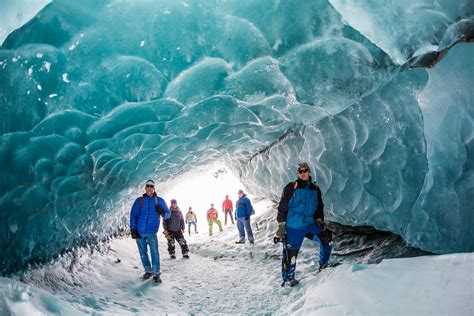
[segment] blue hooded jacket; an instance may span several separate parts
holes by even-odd
[[[240,218],[248,216],[250,216],[253,210],[253,208],[249,199],[245,194],[243,197],[239,199],[236,203],[236,218]]]
[[[320,219],[324,221],[324,205],[322,199],[321,192],[318,186],[314,182],[313,184],[311,176],[307,182],[300,179],[294,182],[289,183],[284,189],[278,208],[277,222],[286,222],[286,226],[295,229],[304,229],[316,223]]]
[[[146,193],[143,197],[142,207],[140,209],[140,200],[142,197],[137,198],[134,203],[131,210],[130,217],[130,229],[136,229],[140,234],[157,233],[160,223],[160,219],[158,214],[155,208],[155,201],[156,191],[150,198]],[[171,213],[165,201],[161,197],[157,197],[158,207],[164,211],[164,215],[163,217],[165,220],[170,218]]]

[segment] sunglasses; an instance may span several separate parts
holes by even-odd
[[[299,170],[298,171],[299,174],[305,173],[309,171],[309,169],[301,169]]]
[[[146,188],[154,188],[154,186],[152,185],[146,185]]]

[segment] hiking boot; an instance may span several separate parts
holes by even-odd
[[[320,272],[329,266],[328,265],[327,263],[325,264],[323,264],[319,266],[319,271],[317,272]]]
[[[290,288],[291,287],[293,287],[298,285],[299,283],[299,281],[293,278],[293,279],[288,280]]]
[[[250,244],[254,244],[254,240],[250,240]]]
[[[170,255],[171,260],[172,259],[176,259],[176,257],[173,253],[172,255]]]
[[[153,276],[153,281],[156,283],[162,283],[162,281],[160,277],[161,276]]]
[[[190,258],[188,254],[184,254],[183,257],[183,258],[188,259]]]
[[[243,244],[246,242],[242,241],[237,241],[234,243],[239,244]]]
[[[145,272],[144,276],[143,274],[143,279],[146,280],[148,279],[153,275],[149,272]]]

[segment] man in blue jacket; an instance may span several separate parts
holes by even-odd
[[[324,206],[320,190],[316,183],[312,181],[310,174],[310,169],[307,163],[302,163],[298,165],[298,178],[295,182],[290,182],[284,189],[278,208],[277,222],[279,226],[276,235],[283,243],[282,275],[283,281],[282,287],[288,281],[290,286],[293,287],[299,283],[295,278],[296,260],[299,250],[305,237],[319,243],[320,245],[320,257],[319,264],[321,269],[326,268],[332,248],[332,239],[331,232],[325,229],[323,208]]]
[[[161,283],[160,272],[160,261],[158,247],[157,233],[160,223],[160,215],[165,219],[169,219],[171,214],[165,201],[160,197],[158,197],[155,191],[155,184],[153,180],[147,180],[145,187],[146,192],[143,196],[136,199],[132,207],[130,215],[130,226],[132,238],[136,240],[142,263],[145,270],[144,279],[149,279],[152,275],[154,282]],[[148,254],[148,247],[150,248],[151,264]]]
[[[237,244],[245,244],[245,231],[247,231],[248,240],[252,244],[254,244],[254,238],[252,230],[250,221],[250,217],[253,213],[253,208],[249,199],[246,195],[243,190],[238,190],[238,196],[239,198],[236,203],[236,213],[237,227],[239,231],[239,237],[240,237],[239,241],[236,241]]]

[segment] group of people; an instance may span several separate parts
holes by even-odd
[[[136,241],[140,256],[145,272],[142,278],[147,279],[153,277],[154,282],[161,283],[160,263],[157,234],[160,223],[160,217],[163,218],[163,232],[168,244],[168,252],[171,259],[176,259],[176,241],[180,245],[183,258],[189,259],[189,248],[184,236],[185,228],[185,223],[188,224],[188,234],[191,235],[191,226],[194,226],[194,232],[197,233],[197,217],[190,206],[184,218],[176,199],[171,199],[169,209],[163,198],[159,197],[155,190],[155,183],[152,179],[145,182],[145,193],[136,199],[132,207],[130,215],[130,223],[131,235]],[[248,239],[251,244],[255,243],[250,222],[250,215],[255,214],[250,201],[242,189],[238,193],[239,198],[236,204],[236,209],[235,218],[239,232],[240,239],[236,243],[242,244],[245,243],[245,230],[247,233]],[[218,213],[212,203],[210,208],[207,212],[207,218],[209,226],[209,236],[212,236],[214,223],[218,225],[220,231],[223,231],[221,222],[218,218]],[[227,194],[222,205],[222,210],[225,215],[225,225],[227,225],[227,218],[228,216],[234,225],[233,209],[233,204]],[[148,254],[148,248],[150,251],[150,257]]]
[[[249,199],[243,190],[238,190],[238,199],[235,205],[235,216],[233,215],[234,209],[232,200],[230,200],[228,195],[225,196],[225,199],[222,204],[222,211],[225,215],[225,225],[227,225],[227,218],[229,217],[234,226],[236,220],[239,236],[239,240],[234,243],[239,244],[244,244],[245,242],[246,233],[250,244],[254,244],[255,239],[252,230],[250,219],[251,215],[256,214]],[[219,231],[223,231],[221,222],[218,218],[218,213],[213,204],[211,204],[211,208],[207,212],[207,217],[209,225],[209,236],[213,236],[213,228],[214,224],[218,224]]]
[[[327,267],[332,248],[332,234],[326,227],[324,223],[324,207],[320,188],[311,178],[309,165],[301,162],[298,166],[298,179],[286,185],[283,191],[278,208],[277,218],[278,226],[274,241],[281,241],[283,245],[282,266],[282,287],[287,283],[292,287],[299,283],[295,277],[296,265],[296,259],[305,237],[320,244],[319,263],[319,270]],[[142,263],[145,271],[143,278],[148,279],[152,277],[155,282],[160,283],[160,261],[158,249],[157,233],[160,223],[160,217],[163,218],[163,232],[168,242],[168,251],[172,259],[176,259],[175,250],[175,240],[180,245],[183,258],[189,258],[189,248],[184,237],[185,227],[185,221],[188,225],[188,232],[191,236],[191,226],[194,226],[195,233],[197,233],[197,217],[190,206],[184,219],[175,199],[171,200],[171,204],[169,208],[164,200],[156,194],[154,180],[148,180],[145,185],[145,193],[140,197],[136,199],[131,209],[130,222],[131,235],[136,241]],[[239,234],[238,244],[244,244],[246,235],[251,245],[255,241],[252,230],[250,218],[255,212],[249,198],[245,194],[243,190],[238,190],[238,199],[235,205],[235,216],[232,202],[227,194],[222,205],[222,211],[225,215],[225,226],[228,215],[233,225],[236,221]],[[218,218],[218,213],[212,203],[210,208],[207,212],[207,218],[209,226],[209,236],[212,236],[214,223],[218,225],[220,231],[223,231],[221,222]],[[150,249],[151,263],[148,254],[148,247]]]

